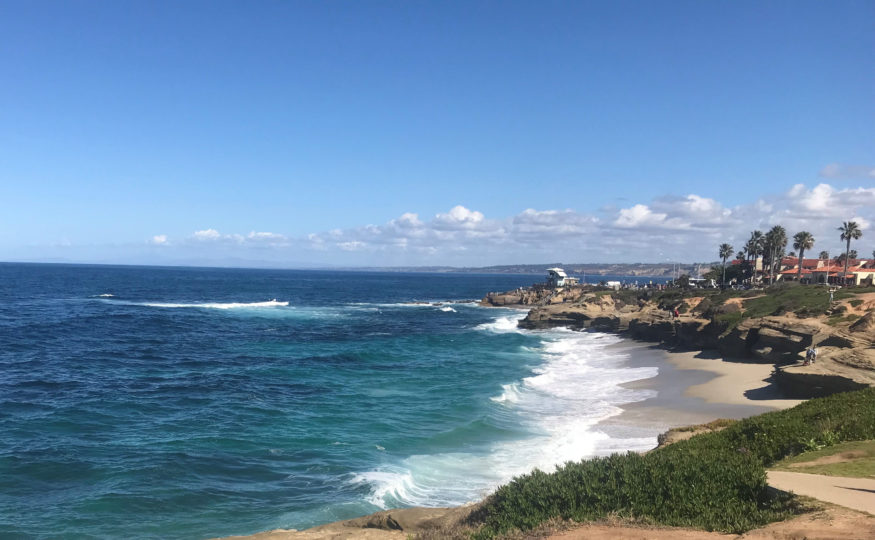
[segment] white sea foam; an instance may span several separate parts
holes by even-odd
[[[423,301],[421,302],[409,302],[387,303],[367,303],[369,302],[351,303],[346,304],[349,306],[361,308],[373,307],[378,308],[432,308],[437,301],[433,302],[427,302]]]
[[[479,306],[476,302],[448,300],[423,300],[421,301],[398,302],[392,303],[382,303],[362,302],[348,303],[347,306],[358,309],[377,308],[433,308],[437,307],[444,311],[449,311],[446,309],[451,304],[454,306]]]
[[[442,306],[441,308],[440,306],[440,311],[445,312],[454,312],[455,314],[456,310],[455,309],[449,306]]]
[[[479,324],[475,328],[479,330],[497,333],[520,332],[518,325],[519,321],[523,319],[527,313],[522,312],[499,317],[492,322]]]
[[[245,303],[239,302],[217,303],[174,303],[144,302],[134,304],[150,307],[167,308],[190,308],[213,309],[242,309],[265,308],[271,308],[289,306],[289,302],[282,302],[275,299],[269,301]]]
[[[492,421],[521,428],[530,435],[518,440],[496,442],[478,451],[417,455],[411,456],[398,463],[356,475],[351,481],[368,485],[370,489],[369,502],[383,509],[401,505],[436,506],[458,505],[482,498],[499,485],[534,468],[548,471],[565,462],[619,451],[648,449],[656,444],[656,433],[637,431],[625,438],[611,437],[599,429],[598,423],[620,413],[622,404],[643,400],[655,395],[655,391],[623,388],[622,383],[654,377],[659,372],[657,367],[625,367],[626,354],[608,347],[621,340],[613,335],[562,330],[532,332],[516,329],[519,317],[502,315],[493,322],[478,326],[479,330],[501,333],[515,331],[543,336],[543,343],[537,350],[543,360],[528,377],[502,385],[500,394],[492,397]]]
[[[502,385],[503,393],[499,396],[489,398],[493,401],[500,403],[515,403],[519,401],[520,397],[520,391],[517,383],[508,384]]]
[[[99,297],[113,297],[116,295],[108,293],[105,293],[97,295]]]

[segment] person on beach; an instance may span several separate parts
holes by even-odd
[[[817,353],[817,349],[812,345],[806,352],[806,356],[805,360],[803,364],[805,366],[815,363]]]
[[[680,314],[678,309],[676,306],[673,311],[673,314],[674,318],[679,318]]]

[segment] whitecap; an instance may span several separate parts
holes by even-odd
[[[494,321],[477,325],[475,329],[489,332],[498,333],[521,332],[518,325],[519,321],[523,319],[526,315],[524,312],[520,314],[516,314],[498,317]]]
[[[440,307],[440,311],[445,312],[451,312],[455,313],[456,311],[455,309],[449,306],[442,306],[444,307]]]

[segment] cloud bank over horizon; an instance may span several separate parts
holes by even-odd
[[[875,220],[875,187],[837,188],[825,182],[811,187],[798,183],[782,193],[757,198],[746,204],[728,207],[717,200],[696,195],[667,196],[644,202],[631,202],[618,208],[607,207],[590,214],[571,209],[525,209],[512,216],[487,216],[478,210],[460,205],[426,219],[411,210],[383,224],[316,232],[298,238],[275,232],[224,233],[209,227],[174,240],[167,234],[154,235],[149,243],[166,251],[176,250],[198,256],[230,256],[282,263],[289,260],[349,266],[437,265],[476,266],[553,261],[582,262],[615,262],[714,261],[719,243],[727,242],[740,249],[753,229],[766,230],[780,223],[790,235],[805,229],[816,237],[815,250],[837,252],[843,247],[836,229],[843,221],[854,220],[864,229],[864,238],[856,245],[861,254],[870,255],[875,239],[866,234]]]
[[[295,235],[271,231],[227,232],[210,223],[187,234],[174,235],[158,230],[144,241],[113,245],[78,245],[66,241],[52,246],[32,246],[5,260],[62,261],[131,264],[305,267],[310,266],[480,266],[552,262],[580,263],[705,262],[717,260],[717,246],[725,241],[740,249],[754,229],[765,231],[775,225],[783,225],[790,236],[805,229],[817,239],[813,252],[827,251],[836,255],[845,248],[836,229],[844,221],[857,221],[865,235],[852,246],[863,256],[870,256],[875,245],[875,187],[836,187],[824,182],[811,186],[799,183],[780,193],[758,197],[744,204],[729,207],[717,200],[695,194],[659,197],[648,201],[625,200],[623,206],[608,206],[589,213],[571,209],[525,209],[509,216],[490,216],[461,204],[427,218],[411,210],[384,223]]]

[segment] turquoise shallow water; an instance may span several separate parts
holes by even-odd
[[[648,398],[653,391],[624,389],[620,383],[655,376],[656,368],[629,368],[612,335],[563,331],[521,332],[514,327],[520,311],[485,309],[462,301],[532,283],[531,276],[407,274],[0,264],[0,537],[115,537],[197,538],[249,533],[272,528],[300,528],[398,506],[458,504],[477,499],[515,474],[585,456],[652,445],[652,436],[609,437],[598,430],[597,421],[617,413],[619,404]],[[412,305],[412,301],[443,302],[439,305]]]

